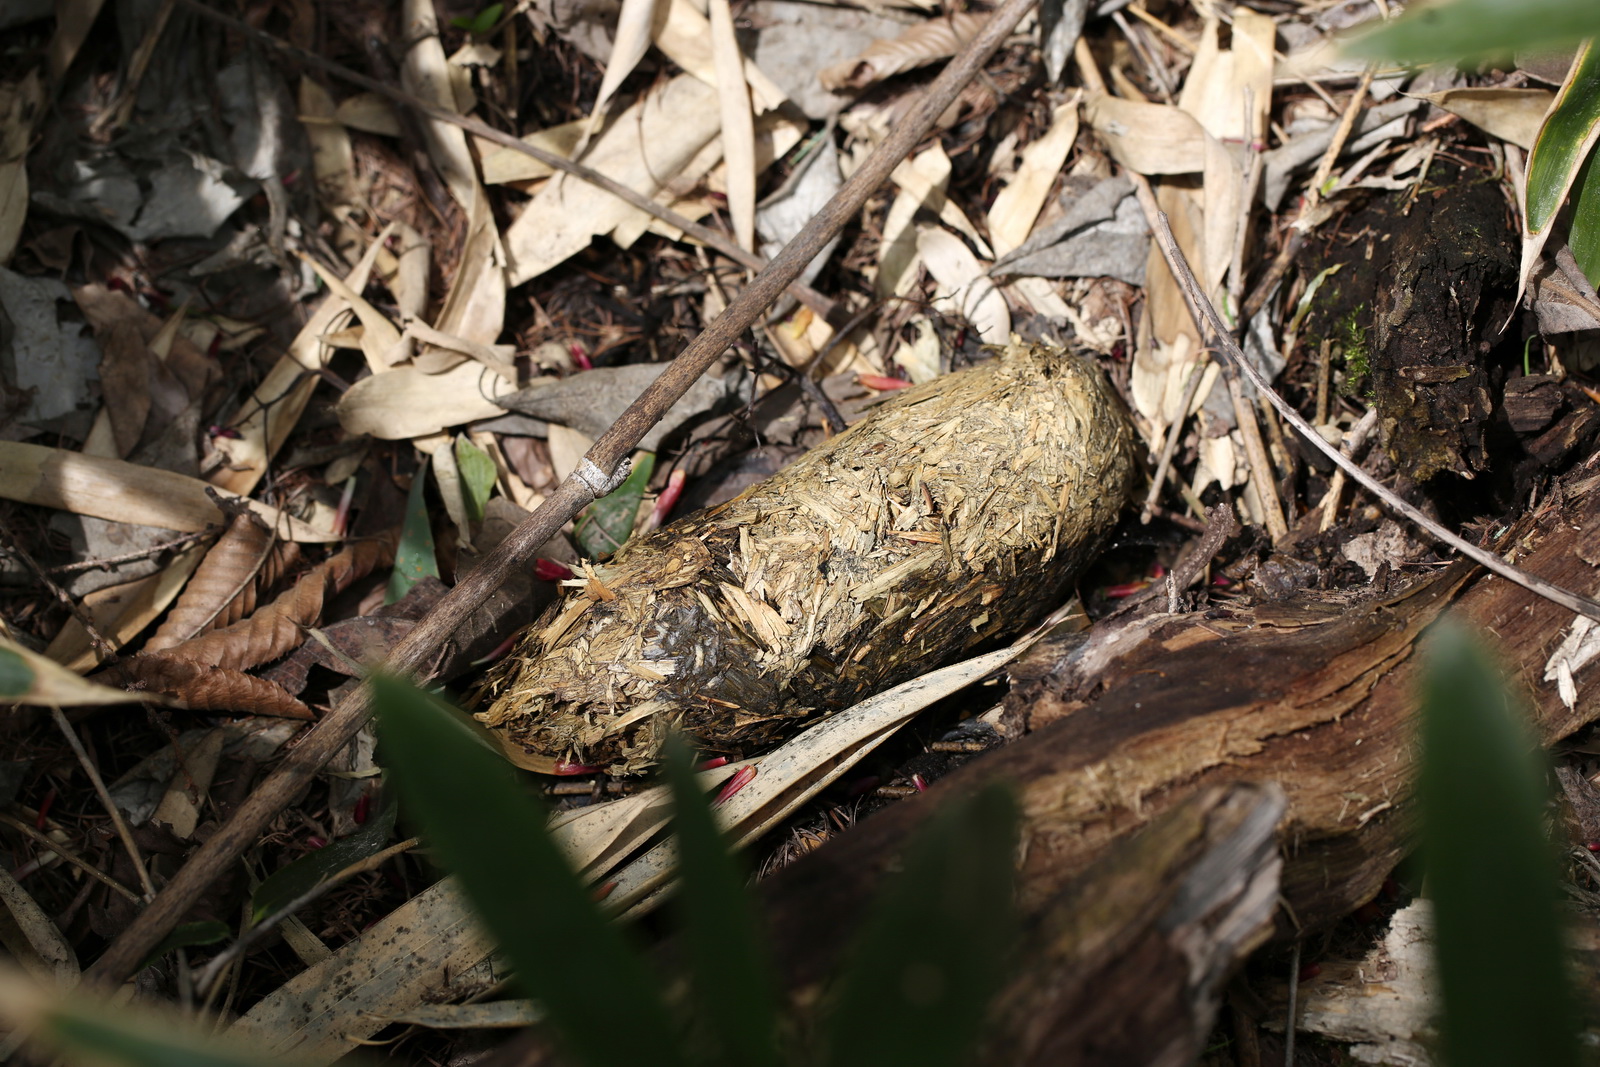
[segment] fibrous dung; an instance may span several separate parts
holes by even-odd
[[[861,699],[949,662],[973,647],[1025,626],[1053,608],[1104,541],[1136,485],[1133,432],[1120,402],[1095,364],[1052,348],[1014,344],[1000,357],[906,390],[851,428],[728,503],[687,517],[628,544],[526,632],[486,685],[490,705],[477,717],[493,729],[515,763],[546,772],[563,763],[605,766],[618,775],[646,770],[669,731],[678,730],[707,752],[748,752]]]

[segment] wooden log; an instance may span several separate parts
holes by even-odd
[[[1054,660],[1035,660],[1008,702],[1013,712],[1052,724],[936,784],[928,796],[881,813],[774,876],[765,885],[770,920],[790,982],[805,986],[828,974],[852,923],[907,833],[937,802],[998,778],[1015,784],[1025,816],[1020,890],[1025,909],[1036,910],[1112,846],[1205,787],[1241,782],[1278,782],[1289,800],[1281,836],[1286,860],[1280,930],[1323,928],[1373,896],[1405,849],[1409,830],[1417,640],[1445,607],[1489,633],[1546,744],[1569,734],[1600,714],[1595,690],[1600,678],[1575,651],[1569,655],[1570,703],[1557,692],[1562,668],[1551,660],[1575,616],[1508,583],[1456,565],[1395,597],[1363,604],[1325,601],[1130,619],[1099,626],[1083,644],[1056,647]],[[1502,547],[1533,573],[1587,594],[1599,587],[1591,561],[1600,562],[1600,500],[1588,493],[1595,478],[1568,490],[1569,503],[1547,508],[1535,527]]]

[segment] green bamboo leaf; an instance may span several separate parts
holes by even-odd
[[[990,1000],[1001,982],[1003,962],[1015,934],[1012,892],[1017,820],[1015,802],[1003,787],[993,785],[967,800],[948,803],[908,845],[901,871],[875,902],[866,930],[839,985],[838,999],[825,1028],[828,1067],[879,1067],[887,1063],[914,1063],[921,1067],[949,1067],[970,1062]]]
[[[382,850],[392,837],[397,806],[386,796],[379,808],[359,830],[288,864],[263,881],[252,896],[252,921],[259,922],[346,868]]]
[[[1436,949],[1443,1002],[1443,1059],[1453,1067],[1488,1067],[1520,1062],[1561,1067],[1578,1064],[1577,1017],[1563,959],[1557,858],[1545,834],[1546,768],[1522,717],[1512,709],[1505,686],[1488,665],[1487,651],[1461,628],[1447,623],[1436,627],[1427,652],[1421,720],[1422,752],[1417,791],[1421,818],[1421,846],[1436,917]]]
[[[1526,206],[1526,229],[1529,234],[1543,233],[1557,214],[1600,133],[1600,55],[1592,46],[1585,46],[1545,119],[1528,159]]]
[[[416,819],[443,867],[457,875],[467,895],[515,967],[515,983],[544,1007],[574,1058],[591,1065],[631,1063],[682,1064],[673,1029],[653,976],[619,929],[607,920],[550,838],[544,813],[501,758],[489,751],[472,725],[451,709],[400,679],[378,674],[372,677],[373,701],[379,721],[381,751],[409,815]]]
[[[428,464],[424,464],[415,474],[409,493],[393,570],[387,587],[385,603],[390,604],[397,602],[424,577],[439,577],[426,494]]]
[[[1415,65],[1439,62],[1458,62],[1504,56],[1523,50],[1549,50],[1570,45],[1600,33],[1600,5],[1591,0],[1458,0],[1410,8],[1400,17],[1348,42],[1345,50],[1357,57]]]
[[[574,526],[574,537],[581,552],[588,557],[597,559],[609,556],[624,544],[632,532],[643,495],[653,472],[655,453],[640,452],[635,455],[633,468],[628,478],[617,490],[593,503]]]
[[[1579,266],[1592,285],[1600,281],[1600,166],[1596,166],[1595,160],[1600,157],[1600,152],[1592,152],[1577,180],[1571,230],[1568,241]]]
[[[483,519],[486,504],[490,497],[498,475],[494,460],[463,435],[456,438],[455,453],[469,519],[474,523]]]
[[[1579,52],[1565,82],[1546,117],[1529,156],[1524,203],[1524,231],[1517,301],[1521,298],[1550,233],[1550,228],[1600,133],[1600,56],[1590,43],[1585,45]]]
[[[776,1063],[777,984],[764,946],[768,943],[737,865],[713,819],[708,800],[695,779],[690,752],[680,737],[671,739],[664,752],[664,764],[674,801],[674,830],[678,841],[680,884],[675,894],[692,982],[707,1044],[705,1060],[733,1067],[759,1067]]]
[[[228,938],[233,933],[229,925],[219,920],[199,920],[178,925],[150,952],[141,968],[151,965],[171,951],[181,948],[217,944]]]

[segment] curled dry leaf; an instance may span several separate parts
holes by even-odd
[[[146,690],[183,708],[311,720],[316,717],[310,708],[276,684],[238,670],[207,663],[178,659],[162,654],[133,656],[105,672],[101,677],[115,681],[131,690]]]
[[[957,13],[932,19],[907,31],[896,38],[877,41],[856,57],[828,67],[819,72],[818,79],[828,90],[859,89],[903,71],[916,68],[956,54],[979,29],[988,16],[969,13]]]
[[[144,645],[144,652],[154,652],[171,648],[204,631],[226,627],[251,614],[256,608],[257,590],[271,586],[298,557],[298,546],[290,542],[276,542],[269,530],[249,512],[236,515],[225,533],[207,554],[165,621]]]
[[[302,628],[319,624],[326,601],[353,583],[394,560],[395,536],[390,536],[352,543],[301,577],[294,586],[249,619],[183,642],[145,659],[162,658],[244,670],[280,657],[299,645],[303,639]]]

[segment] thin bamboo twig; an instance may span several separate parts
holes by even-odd
[[[1332,169],[1352,130],[1373,79],[1373,67],[1369,65],[1363,72],[1356,88],[1342,115],[1333,137],[1312,179],[1308,196],[1313,204],[1323,196],[1321,191],[1331,175]]]
[[[113,824],[127,852],[148,900],[156,895],[156,889],[149,875],[141,853],[126,823],[108,791],[101,776],[89,758],[88,754],[75,730],[59,707],[51,707],[53,718],[88,776],[96,793]]]
[[[113,877],[99,870],[68,847],[51,839],[23,821],[5,812],[0,812],[0,822],[23,834],[62,859],[136,904],[142,903],[144,898]]]
[[[252,39],[293,56],[297,60],[412,109],[432,119],[455,125],[475,136],[535,159],[553,168],[597,186],[663,222],[704,243],[751,270],[763,270],[767,261],[757,254],[744,249],[725,235],[691,220],[598,171],[496,129],[481,120],[434,105],[411,94],[302,49],[207,6],[197,0],[177,0],[187,8]],[[788,287],[794,297],[828,321],[837,313],[832,300],[806,285],[792,281]]]
[[[1180,247],[1175,242],[1166,215],[1151,204],[1157,241],[1169,266],[1189,300],[1192,314],[1203,318],[1217,335],[1221,350],[1301,436],[1330,459],[1347,476],[1419,528],[1491,572],[1576,613],[1600,622],[1600,602],[1560,587],[1511,564],[1494,553],[1463,539],[1400,497],[1320,436],[1276,390],[1244,355],[1198,283]]]
[[[797,236],[751,282],[592,447],[585,458],[597,476],[598,486],[572,475],[424,617],[394,649],[385,666],[400,672],[421,671],[437,658],[464,618],[503,584],[510,571],[527,564],[544,544],[606,485],[605,471],[614,471],[642,437],[718,357],[777,298],[888,177],[891,170],[916,146],[1037,0],[1007,0],[931,84],[907,116]],[[350,741],[370,717],[370,694],[362,685],[319,721],[279,766],[185,864],[144,912],[138,915],[84,974],[90,982],[114,984],[124,980],[177,922],[203,890],[257,839],[270,820],[299,794],[319,768]]]

